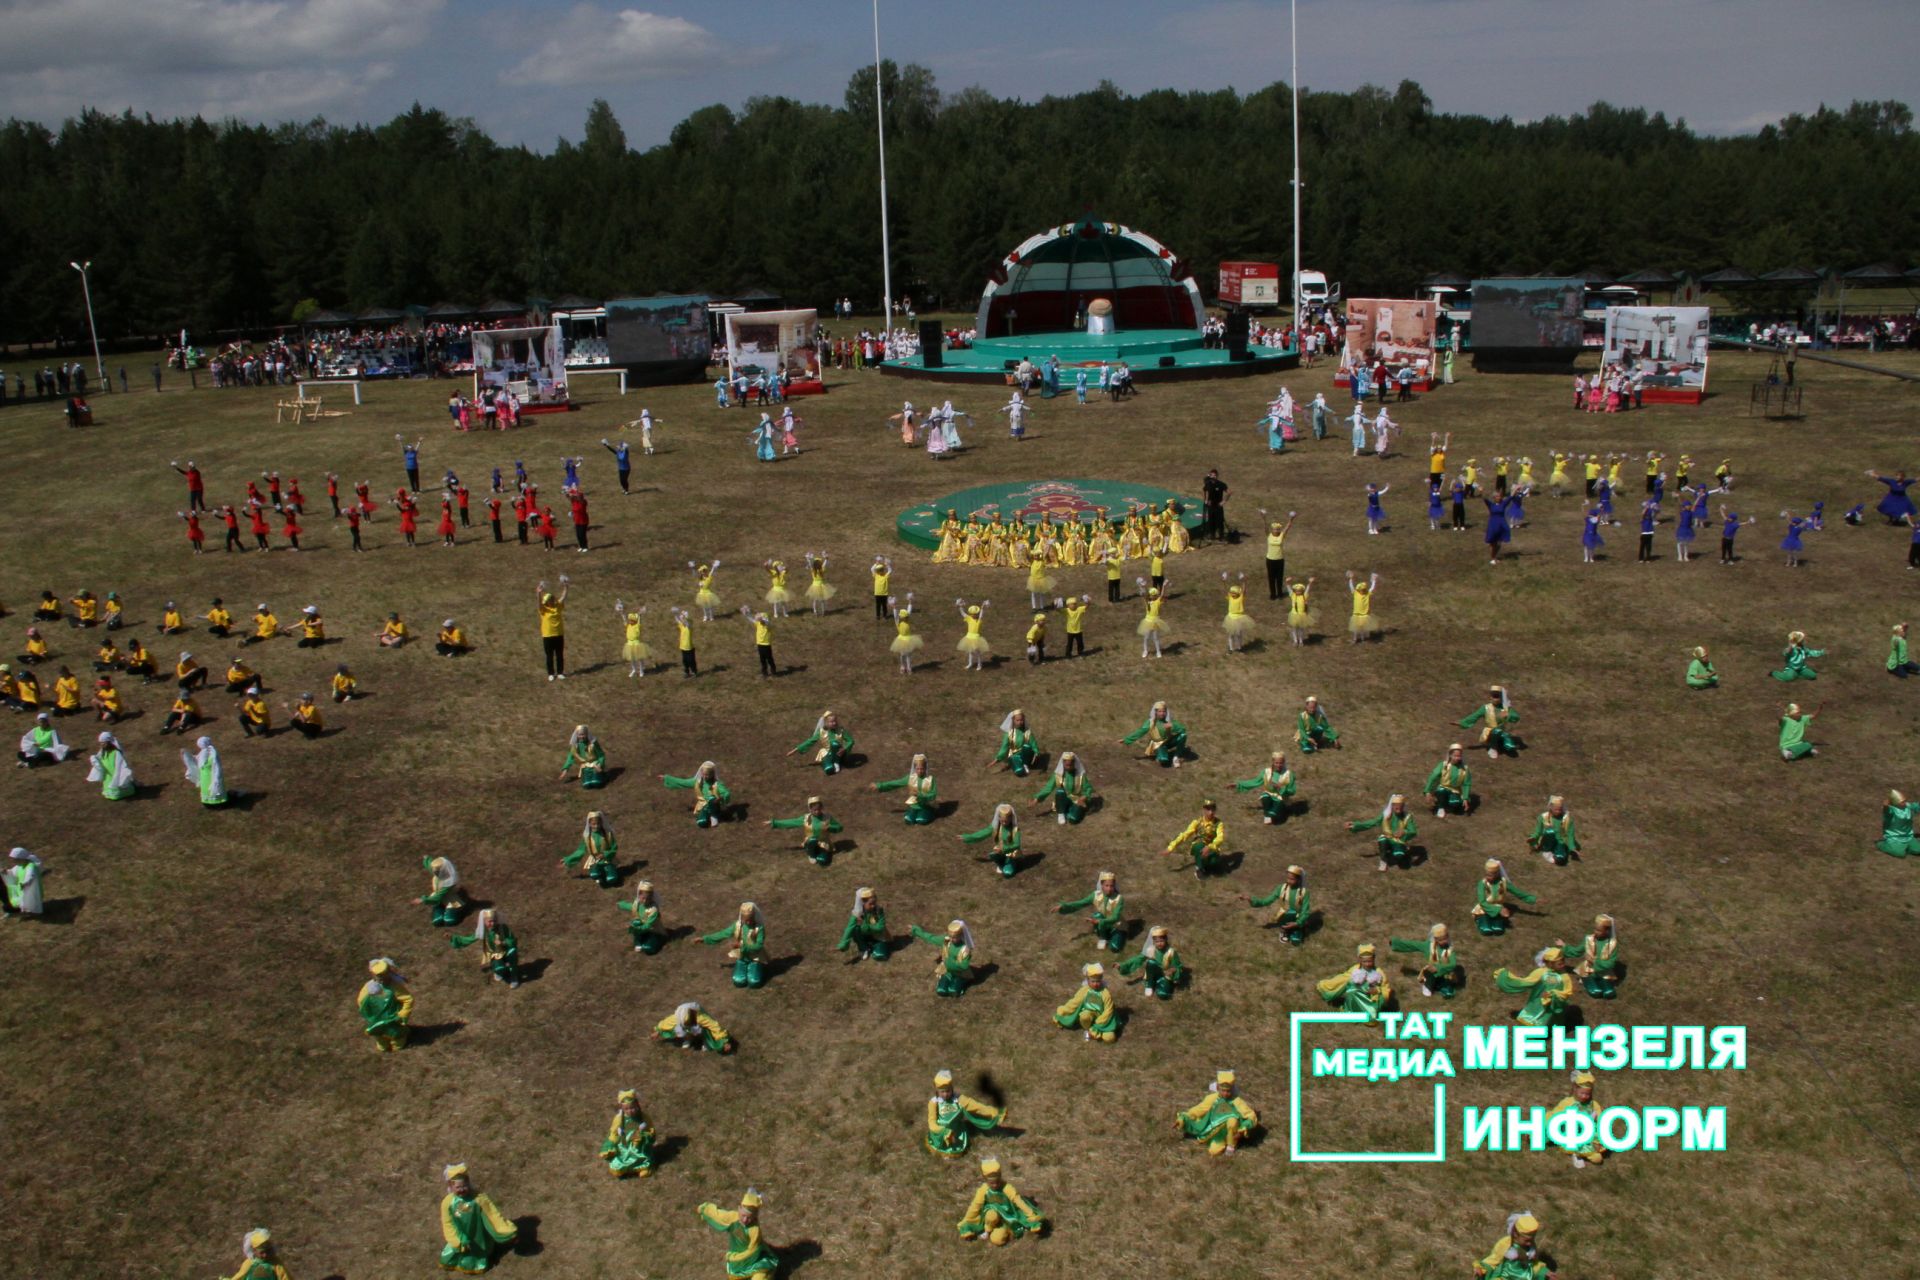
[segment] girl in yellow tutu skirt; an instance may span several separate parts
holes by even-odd
[[[1369,637],[1380,635],[1381,625],[1372,612],[1372,603],[1378,580],[1378,573],[1370,574],[1364,582],[1357,580],[1353,572],[1349,571],[1345,577],[1352,597],[1352,608],[1349,626],[1352,642],[1358,644]]]
[[[787,587],[788,570],[783,561],[770,559],[762,564],[769,576],[770,584],[765,598],[771,617],[780,618],[787,617],[791,594]]]
[[[646,663],[651,655],[650,647],[642,639],[642,615],[646,610],[644,606],[629,612],[623,602],[616,600],[614,607],[623,624],[625,637],[621,656],[629,662],[629,678],[644,677]]]
[[[899,659],[901,674],[910,675],[912,670],[911,659],[913,654],[924,646],[924,638],[913,633],[911,623],[913,593],[909,592],[904,604],[896,605],[894,598],[888,597],[889,610],[893,613],[896,630],[896,636],[890,644],[889,649]]]
[[[719,598],[713,589],[713,580],[721,563],[716,559],[709,564],[697,564],[688,561],[688,569],[696,575],[697,585],[695,605],[700,609],[703,621],[714,622],[715,609],[719,604]]]
[[[1137,587],[1144,593],[1146,613],[1135,630],[1142,639],[1142,658],[1149,657],[1149,649],[1154,658],[1162,657],[1162,640],[1166,633],[1166,626],[1161,616],[1164,599],[1165,583],[1160,587],[1150,587],[1144,578],[1136,578]]]
[[[1042,558],[1036,557],[1029,562],[1027,581],[1031,608],[1037,611],[1045,609],[1049,597],[1055,586],[1055,579],[1045,572],[1046,565]]]
[[[1285,583],[1288,601],[1288,614],[1287,623],[1292,644],[1296,646],[1305,646],[1307,637],[1316,620],[1310,608],[1310,591],[1314,578],[1310,576],[1303,582],[1288,578]]]
[[[979,604],[969,605],[962,599],[956,599],[955,606],[960,612],[966,627],[966,633],[955,647],[966,657],[966,668],[983,670],[986,658],[991,655],[991,646],[981,633],[985,610],[990,602],[983,599]]]
[[[810,577],[810,581],[805,593],[814,614],[819,617],[826,613],[826,604],[836,593],[836,589],[827,582],[825,577],[828,560],[824,553],[807,552],[805,558]]]
[[[1254,630],[1254,621],[1245,610],[1244,573],[1235,580],[1231,581],[1226,594],[1227,612],[1222,625],[1226,635],[1228,652],[1241,652],[1247,637]],[[1228,580],[1228,574],[1224,571],[1221,575],[1223,581]]]

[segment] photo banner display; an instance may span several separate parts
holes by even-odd
[[[1342,368],[1369,367],[1377,357],[1392,371],[1411,366],[1421,378],[1430,375],[1433,365],[1438,307],[1430,300],[1353,298],[1346,301],[1347,320]]]
[[[725,316],[725,332],[730,373],[781,370],[798,381],[818,377],[819,364],[815,343],[817,310],[800,310],[730,313]]]
[[[474,370],[477,382],[499,388],[514,383],[526,383],[529,399],[545,402],[564,400],[567,396],[567,376],[564,361],[564,345],[559,324],[538,327],[473,330],[471,335]]]
[[[1618,306],[1607,309],[1604,340],[1604,359],[1607,364],[1635,364],[1643,370],[1646,388],[1703,393],[1706,385],[1711,309],[1707,307],[1684,307]]]
[[[698,364],[704,366],[711,355],[706,296],[674,296],[610,300],[606,303],[608,352],[613,364],[627,366]]]
[[[1471,283],[1471,341],[1474,352],[1497,350],[1559,350],[1577,352],[1583,347],[1584,331],[1583,309],[1585,285],[1579,278],[1478,278]]]

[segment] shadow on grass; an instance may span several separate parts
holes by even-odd
[[[512,1220],[517,1232],[517,1236],[509,1252],[517,1256],[536,1256],[543,1252],[544,1246],[538,1238],[538,1231],[542,1221],[538,1215],[527,1215]]]
[[[423,1026],[411,1025],[408,1043],[410,1047],[429,1045],[458,1033],[466,1025],[463,1021],[453,1020],[451,1021]]]
[[[764,965],[767,982],[777,978],[803,963],[804,958],[799,952],[782,957],[769,959]]]
[[[41,923],[51,925],[72,925],[88,899],[83,895],[69,898],[44,900]]]
[[[524,986],[538,981],[550,966],[552,962],[550,958],[539,958],[519,965],[519,982]]]
[[[152,800],[160,798],[168,788],[169,784],[165,783],[152,783],[150,784],[137,784],[134,789],[134,794],[127,799],[139,801]]]
[[[660,1138],[654,1145],[652,1151],[653,1165],[656,1172],[662,1167],[672,1162],[677,1155],[688,1147],[690,1141],[683,1135],[673,1135]]]
[[[810,1239],[804,1239],[786,1244],[778,1249],[780,1264],[777,1275],[783,1277],[795,1275],[808,1263],[824,1256],[824,1249],[819,1243]]]
[[[999,972],[998,963],[990,962],[983,964],[977,964],[973,967],[971,979],[968,985],[970,989],[978,988]]]

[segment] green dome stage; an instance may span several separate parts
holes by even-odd
[[[1003,517],[1015,517],[1028,524],[1038,523],[1047,516],[1093,523],[1097,508],[1106,508],[1110,518],[1120,518],[1139,506],[1162,510],[1169,499],[1175,500],[1182,524],[1191,532],[1198,528],[1203,518],[1199,502],[1184,495],[1157,486],[1096,479],[1048,479],[978,486],[958,491],[902,511],[896,521],[898,536],[907,543],[930,551],[938,548],[940,526],[948,509],[954,509],[963,520],[992,506]]]

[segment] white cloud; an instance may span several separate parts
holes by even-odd
[[[621,82],[637,76],[689,76],[725,67],[765,63],[778,53],[770,46],[737,47],[688,19],[633,9],[612,12],[581,3],[551,28],[547,40],[534,52],[502,76],[507,82],[563,86],[581,84]]]
[[[445,0],[134,0],[0,0],[0,113],[53,122],[86,108],[255,120],[297,119],[339,110],[363,110],[365,94],[395,77],[392,54],[425,41]]]
[[[376,50],[384,52],[419,44],[446,0],[187,0],[4,0],[0,5],[0,78],[57,68],[120,71],[143,75],[183,75],[307,67],[317,62],[351,61]]]

